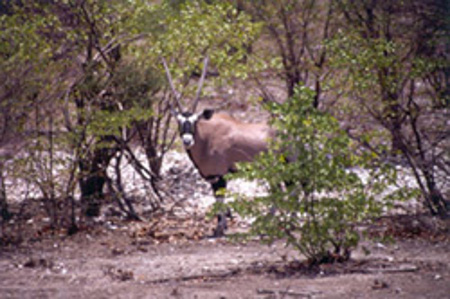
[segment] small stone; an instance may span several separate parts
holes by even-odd
[[[111,251],[112,255],[116,256],[121,255],[125,253],[124,249],[118,248],[113,248]]]
[[[372,289],[381,289],[388,288],[389,286],[386,282],[378,279],[375,279],[374,282],[373,286],[372,284]]]
[[[376,247],[381,249],[385,249],[387,247],[383,244],[378,242],[377,244],[376,242]]]
[[[235,259],[231,259],[230,262],[232,264],[236,265],[240,263],[239,260]]]

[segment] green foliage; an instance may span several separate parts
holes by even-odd
[[[311,262],[329,262],[333,255],[348,258],[352,249],[358,244],[360,237],[356,224],[368,221],[378,216],[406,191],[402,189],[388,191],[387,186],[395,183],[396,174],[395,169],[384,165],[377,165],[374,155],[365,153],[355,154],[355,146],[345,133],[340,128],[337,120],[328,114],[313,108],[314,92],[305,87],[297,87],[295,96],[283,104],[271,104],[266,108],[277,117],[273,119],[273,125],[278,131],[277,139],[273,141],[270,151],[261,155],[257,161],[240,165],[238,174],[232,176],[253,180],[266,182],[268,186],[268,194],[254,198],[248,198],[235,194],[236,199],[231,205],[241,216],[254,218],[250,234],[264,236],[264,240],[268,242],[281,238],[286,239],[286,244],[294,247],[309,258]]]
[[[170,63],[176,84],[188,86],[185,90],[178,88],[185,94],[193,93],[195,84],[188,84],[191,75],[202,67],[199,63],[207,52],[210,56],[212,65],[221,75],[220,80],[246,76],[247,66],[241,61],[247,54],[246,49],[257,37],[260,26],[252,22],[249,16],[236,10],[231,4],[218,1],[164,1],[158,3],[137,0],[94,1],[75,3],[64,1],[51,5],[44,2],[32,2],[21,5],[12,5],[12,14],[0,16],[0,65],[5,75],[10,77],[4,88],[13,90],[17,107],[31,107],[30,102],[40,102],[45,99],[51,110],[68,108],[72,125],[81,135],[86,128],[89,136],[98,137],[117,134],[119,129],[153,116],[160,117],[154,109],[164,99],[162,95],[155,96],[162,86],[164,75],[160,58],[164,55]],[[64,104],[63,96],[68,94],[70,102]],[[120,57],[114,58],[115,50]]]
[[[355,93],[361,93],[367,91],[380,93],[383,89],[388,92],[395,93],[402,89],[405,79],[418,79],[438,69],[448,67],[450,63],[441,58],[414,56],[411,55],[411,45],[381,37],[377,38],[367,38],[353,31],[342,31],[325,44],[330,51],[330,61],[333,68],[347,71],[351,80],[346,80],[347,85],[347,89]]]
[[[333,54],[330,59],[333,67],[340,68],[346,68],[350,70],[350,75],[354,78],[358,78],[350,88],[358,90],[376,87],[377,77],[377,70],[384,68],[398,68],[400,65],[396,59],[396,55],[399,50],[400,45],[396,44],[392,41],[388,41],[382,38],[376,39],[372,39],[364,38],[357,34],[350,32],[340,33],[335,36],[335,38],[329,41],[327,45]],[[391,81],[397,78],[389,78]]]
[[[148,47],[136,46],[132,50],[137,57],[145,57],[147,61],[161,66],[160,71],[164,73],[161,63],[161,57],[165,57],[169,64],[176,88],[184,94],[192,95],[195,88],[194,84],[186,86],[193,73],[201,73],[201,63],[207,53],[210,58],[210,69],[214,69],[220,73],[220,77],[216,80],[219,85],[233,78],[245,78],[250,66],[244,63],[249,54],[248,49],[258,36],[261,25],[252,21],[249,16],[242,12],[238,12],[233,6],[226,2],[218,1],[186,1],[175,5],[170,1],[164,1],[159,5],[150,6],[147,15],[156,16],[151,25],[152,30],[148,34]]]

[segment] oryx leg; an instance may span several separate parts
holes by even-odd
[[[217,226],[214,232],[214,237],[220,237],[224,236],[224,232],[227,228],[227,221],[226,217],[231,215],[232,214],[228,211],[224,211],[222,207],[221,209],[217,215]],[[224,201],[224,195],[219,192],[221,190],[226,188],[227,183],[225,179],[221,176],[215,181],[215,182],[211,184],[216,200],[216,202],[223,203]]]

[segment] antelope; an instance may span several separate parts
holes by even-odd
[[[196,110],[206,73],[209,57],[205,56],[202,73],[198,85],[197,91],[191,109],[184,110],[180,101],[181,95],[175,89],[169,69],[164,58],[162,60],[168,81],[177,105],[177,111],[172,108],[172,113],[177,120],[179,133],[185,150],[202,177],[210,183],[217,202],[223,202],[223,193],[218,191],[226,188],[227,182],[224,176],[229,173],[236,171],[236,163],[253,160],[257,154],[268,149],[268,141],[274,134],[268,125],[263,123],[244,123],[225,113],[217,113],[212,109],[206,109],[196,114]],[[214,232],[214,237],[222,237],[227,227],[226,213],[222,211],[217,214],[217,226]]]

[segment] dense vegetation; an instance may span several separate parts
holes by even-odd
[[[219,90],[234,80],[245,80],[254,85],[262,103],[274,117],[272,122],[283,134],[275,148],[297,148],[297,153],[294,163],[283,163],[286,158],[279,150],[270,153],[252,166],[243,166],[242,177],[267,180],[271,188],[269,197],[251,200],[239,199],[235,208],[242,213],[261,217],[254,227],[256,233],[285,238],[304,253],[321,261],[331,245],[337,253],[344,256],[357,242],[355,223],[378,215],[392,200],[393,196],[373,197],[395,182],[395,167],[400,165],[414,176],[418,192],[396,192],[395,199],[419,196],[425,208],[434,215],[447,216],[450,208],[448,184],[450,173],[449,126],[450,92],[449,85],[449,4],[446,0],[370,1],[335,0],[231,1],[188,1],[63,0],[57,1],[8,1],[0,3],[0,218],[3,225],[20,212],[11,210],[5,180],[16,180],[39,189],[40,199],[54,229],[64,227],[70,234],[77,231],[79,218],[97,216],[106,197],[111,195],[129,219],[141,219],[123,186],[120,164],[125,158],[146,182],[148,200],[156,212],[164,195],[159,185],[163,158],[174,142],[170,110],[173,101],[166,84],[161,58],[168,60],[178,90],[188,98],[193,95],[204,56],[209,55],[211,65],[207,80],[210,87]],[[358,167],[374,173],[365,183],[349,170]],[[146,164],[136,157],[140,149],[146,154]],[[107,167],[114,167],[114,175],[108,174]],[[264,165],[279,165],[275,169]],[[26,202],[28,194],[19,200]]]

